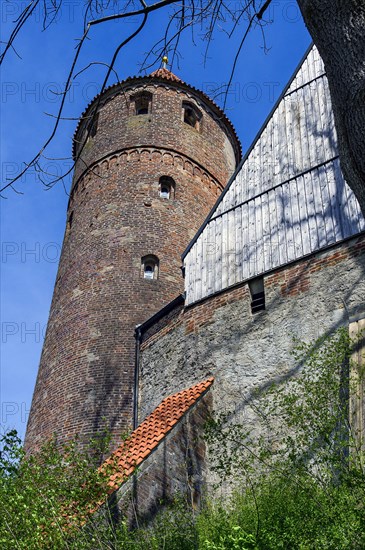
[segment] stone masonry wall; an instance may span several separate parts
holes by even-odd
[[[190,506],[198,507],[201,500],[206,490],[206,447],[204,439],[204,426],[212,407],[211,389],[185,416],[181,421],[164,439],[156,450],[150,454],[138,469],[136,475],[129,479],[114,495],[110,502],[117,505],[120,514],[128,519],[129,524],[133,526],[137,517],[139,522],[151,520],[159,510],[173,499],[178,497],[186,499]]]
[[[304,260],[283,268],[264,277],[266,309],[255,314],[251,314],[249,289],[247,283],[211,297],[180,312],[156,333],[146,338],[142,345],[142,362],[140,382],[140,422],[144,419],[164,396],[212,375],[216,378],[212,389],[215,411],[235,412],[235,420],[247,424],[254,421],[250,411],[250,404],[254,400],[253,391],[263,389],[273,382],[296,372],[294,360],[291,355],[294,345],[293,336],[305,341],[312,341],[322,335],[329,334],[339,327],[348,324],[351,317],[365,311],[365,237],[362,235]]]

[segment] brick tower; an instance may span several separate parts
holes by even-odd
[[[180,255],[204,220],[240,159],[240,145],[232,125],[221,110],[202,92],[184,83],[164,67],[146,77],[134,77],[112,86],[94,99],[83,114],[74,137],[75,172],[68,208],[66,229],[50,314],[26,435],[26,448],[32,452],[55,433],[61,442],[79,434],[85,440],[107,425],[117,440],[121,433],[130,429],[132,424],[134,369],[134,327],[148,318],[183,291]]]

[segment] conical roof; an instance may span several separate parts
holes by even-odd
[[[172,81],[185,84],[184,82],[173,73],[172,72],[165,68],[161,68],[151,73],[149,76],[155,78],[163,78]]]

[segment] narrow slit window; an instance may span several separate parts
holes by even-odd
[[[89,136],[93,138],[96,135],[98,126],[99,117],[99,113],[93,114],[90,122]]]
[[[90,138],[94,138],[97,132],[99,119],[99,113],[94,112],[88,116],[87,118],[86,131],[86,135],[88,141]]]
[[[68,217],[66,227],[66,236],[68,236],[70,234],[72,226],[73,218],[73,211],[71,211]]]
[[[191,103],[187,102],[183,102],[182,106],[183,108],[183,121],[188,125],[199,131],[200,129],[200,124],[202,116],[201,112]]]
[[[175,183],[173,179],[173,178],[166,176],[162,176],[159,181],[159,194],[160,198],[167,199],[167,200],[172,199],[174,198],[175,188]]]
[[[252,315],[260,311],[265,310],[265,300],[264,281],[262,277],[249,281],[249,286],[251,297],[251,309]]]
[[[149,255],[142,258],[141,263],[141,275],[144,279],[149,280],[157,280],[159,271],[159,261],[157,257],[153,255]]]

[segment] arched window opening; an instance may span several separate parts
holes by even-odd
[[[142,92],[131,97],[131,103],[134,105],[133,109],[135,115],[143,115],[151,113],[152,101],[152,94],[148,92]]]
[[[159,192],[160,198],[167,199],[172,199],[174,198],[175,188],[175,183],[173,179],[173,178],[166,176],[162,176],[159,181]]]
[[[159,261],[157,257],[153,255],[149,255],[142,258],[141,263],[141,275],[144,279],[149,280],[157,280],[159,272]]]
[[[154,277],[154,272],[155,266],[150,264],[146,264],[144,270],[144,278],[149,279],[153,279]]]
[[[164,198],[169,199],[170,197],[170,191],[169,187],[164,184],[161,187],[160,194],[161,198]]]
[[[200,129],[200,124],[202,116],[201,112],[191,103],[187,102],[183,102],[182,106],[183,108],[183,121],[190,126],[199,131]]]

